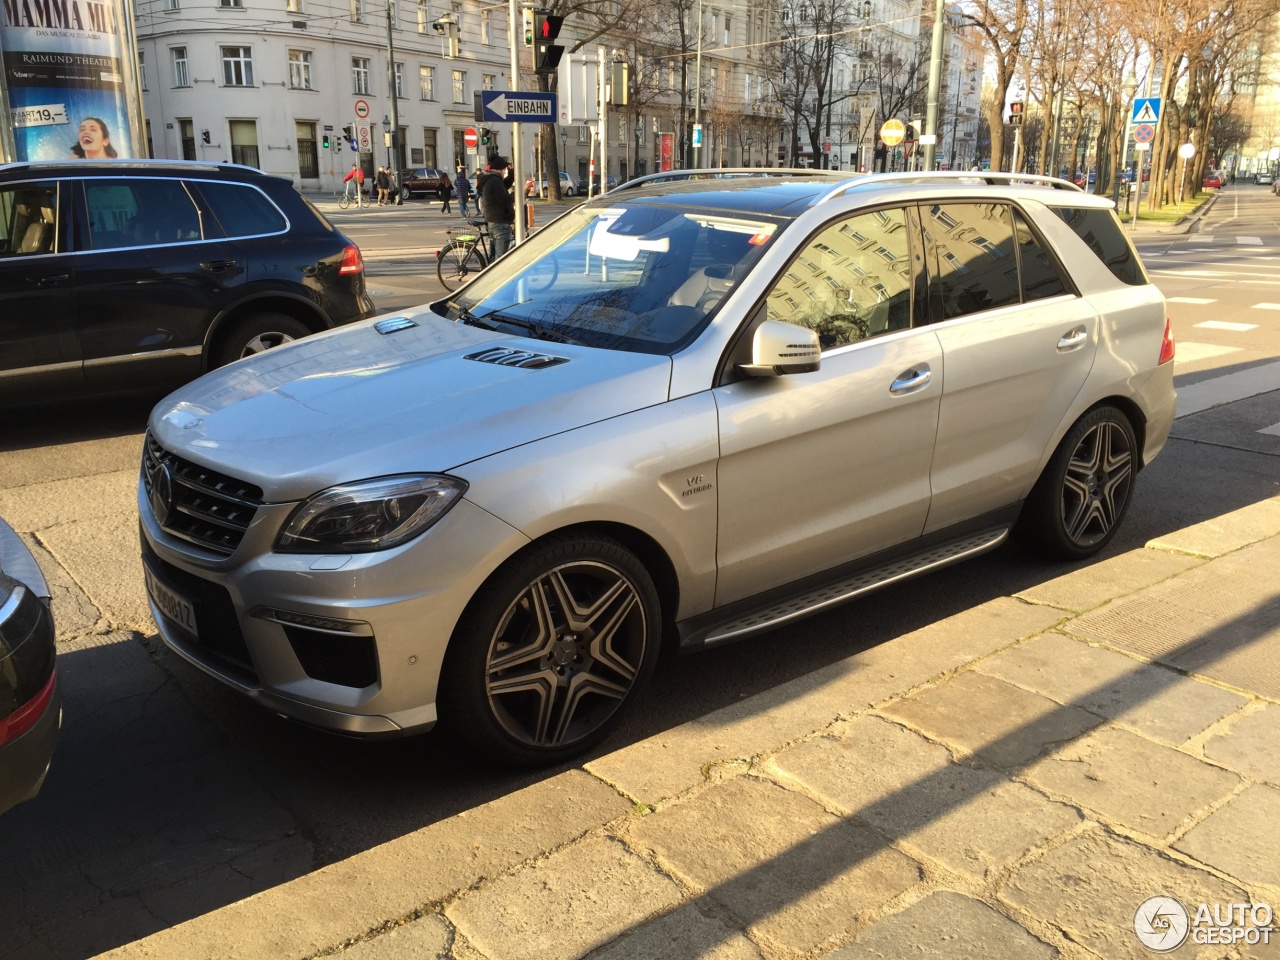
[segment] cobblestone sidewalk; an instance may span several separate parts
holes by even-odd
[[[1151,956],[1135,934],[1135,910],[1151,896],[1173,896],[1194,915],[1199,905],[1280,903],[1280,500],[1275,497],[955,616],[486,805],[107,954],[110,958],[299,958],[335,954],[355,960],[449,957],[459,960],[693,958],[1134,958]],[[1237,944],[1206,943],[1202,924],[1172,956],[1240,960],[1280,957],[1280,935],[1270,944],[1247,922]]]

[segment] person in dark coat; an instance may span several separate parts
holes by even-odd
[[[505,157],[497,155],[490,158],[487,172],[476,185],[484,216],[492,236],[495,259],[509,250],[514,242],[515,207],[511,191],[512,180]]]
[[[468,217],[468,205],[471,194],[471,184],[466,175],[465,169],[460,168],[457,173],[454,183],[455,190],[462,219]]]

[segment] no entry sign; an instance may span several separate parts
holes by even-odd
[[[474,128],[466,128],[464,132],[464,140],[465,146],[469,149],[474,149],[478,144],[479,140],[477,132]]]

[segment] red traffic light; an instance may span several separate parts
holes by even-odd
[[[537,39],[547,42],[554,41],[559,35],[565,18],[540,11],[535,11],[535,35]]]

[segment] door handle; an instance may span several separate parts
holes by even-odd
[[[927,386],[931,379],[931,372],[927,364],[905,371],[891,384],[890,391],[893,395],[900,396],[914,392]]]
[[[1063,336],[1059,341],[1057,345],[1057,349],[1063,352],[1068,351],[1083,345],[1088,339],[1088,333],[1084,326],[1078,326]]]
[[[56,285],[69,280],[70,274],[64,274],[62,275],[49,275],[38,277],[27,277],[27,283],[39,287],[47,287]]]
[[[226,270],[235,267],[238,262],[234,260],[214,260],[200,263],[202,269],[209,271],[217,271]]]

